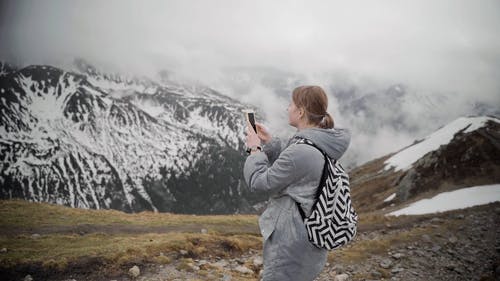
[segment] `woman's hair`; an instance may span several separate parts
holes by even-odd
[[[322,88],[318,86],[299,86],[293,90],[292,97],[293,101],[297,107],[304,109],[309,122],[310,123],[321,128],[334,128],[334,121],[331,115],[327,112],[328,102],[328,98],[326,94]]]

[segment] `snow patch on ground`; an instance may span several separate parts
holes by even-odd
[[[407,207],[387,214],[396,216],[403,215],[416,215],[433,213],[466,208],[490,203],[500,201],[500,184],[496,184],[492,185],[487,185],[470,187],[448,192],[441,193],[429,199],[424,199],[413,203]]]

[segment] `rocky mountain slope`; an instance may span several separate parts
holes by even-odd
[[[500,183],[500,118],[485,116],[459,118],[444,126],[432,134],[397,152],[368,162],[356,168],[350,172],[353,201],[360,211],[390,210],[399,208],[403,205],[423,198],[427,198],[442,192],[473,186]]]
[[[496,205],[478,207],[465,211],[457,211],[436,216],[432,215],[411,220],[405,223],[397,220],[373,229],[362,229],[352,245],[331,253],[324,269],[314,281],[334,281],[351,280],[355,281],[382,280],[420,281],[429,280],[465,280],[498,280],[500,276],[500,261],[498,257],[499,245],[500,208]],[[262,257],[260,251],[251,250],[231,258],[192,258],[188,255],[167,265],[156,265],[143,267],[144,271],[137,280],[161,281],[166,276],[173,279],[230,280],[259,280],[262,264]],[[85,277],[76,275],[76,280],[86,280]]]
[[[246,192],[241,177],[243,158],[244,119],[241,110],[247,106],[205,87],[182,85],[178,83],[104,73],[82,60],[76,60],[74,69],[69,71],[49,66],[33,65],[18,70],[4,62],[0,66],[0,159],[0,198],[21,198],[32,201],[50,202],[78,208],[115,209],[133,212],[145,210],[196,213],[219,213],[252,212],[251,205],[260,200],[258,196]]]

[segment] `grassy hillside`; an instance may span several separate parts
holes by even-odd
[[[186,250],[189,257],[214,256],[226,257],[237,254],[252,248],[258,249],[262,246],[256,216],[244,215],[210,216],[178,215],[163,213],[146,212],[131,214],[113,210],[92,210],[76,209],[45,203],[36,203],[19,200],[1,200],[0,205],[0,247],[8,250],[1,254],[0,266],[3,272],[33,268],[48,273],[73,271],[75,267],[82,268],[86,265],[103,267],[107,272],[120,271],[126,265],[148,263],[169,263],[175,256],[167,254]]]
[[[19,200],[0,200],[0,280],[20,280],[29,273],[33,275],[35,280],[67,280],[69,276],[77,276],[76,280],[131,280],[127,275],[128,269],[135,264],[146,270],[149,264],[163,266],[165,273],[157,279],[141,276],[142,280],[165,280],[165,275],[175,270],[183,279],[200,280],[219,280],[229,274],[233,280],[258,280],[261,266],[252,261],[253,257],[261,255],[262,241],[258,227],[257,216],[250,215],[198,216],[147,212],[132,214],[111,210],[85,210],[44,203],[36,203]],[[416,245],[428,246],[432,255],[437,245],[441,245],[437,256],[424,256],[417,262],[435,264],[433,257],[441,259],[451,251],[459,252],[461,248],[447,242],[446,234],[453,233],[465,242],[464,247],[478,244],[466,242],[484,231],[494,235],[500,212],[500,203],[439,214],[416,216],[387,217],[373,213],[361,213],[356,241],[340,250],[330,252],[328,261],[332,266],[326,267],[321,280],[332,280],[332,272],[338,272],[340,264],[356,280],[375,278],[390,278],[393,273],[377,264],[391,251],[406,251]],[[250,273],[234,271],[234,266],[217,267],[217,261],[231,261],[251,269]],[[495,238],[484,239],[484,251],[489,251]],[[484,262],[473,260],[469,267],[484,266]],[[408,260],[401,260],[402,264],[415,264],[407,252]],[[424,269],[421,274],[442,274],[429,271]],[[477,222],[476,228],[463,228]],[[443,276],[454,277],[448,271]],[[473,252],[486,257],[482,252]]]

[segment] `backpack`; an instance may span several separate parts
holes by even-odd
[[[313,205],[311,215],[307,217],[298,202],[296,203],[307,230],[309,241],[317,247],[329,250],[336,249],[352,241],[356,234],[357,228],[358,216],[351,203],[349,183],[349,176],[337,160],[329,157],[318,147],[314,143],[307,139],[299,138],[296,144],[305,144],[310,145],[321,151],[325,158],[325,162],[320,184],[317,190],[315,203]]]

